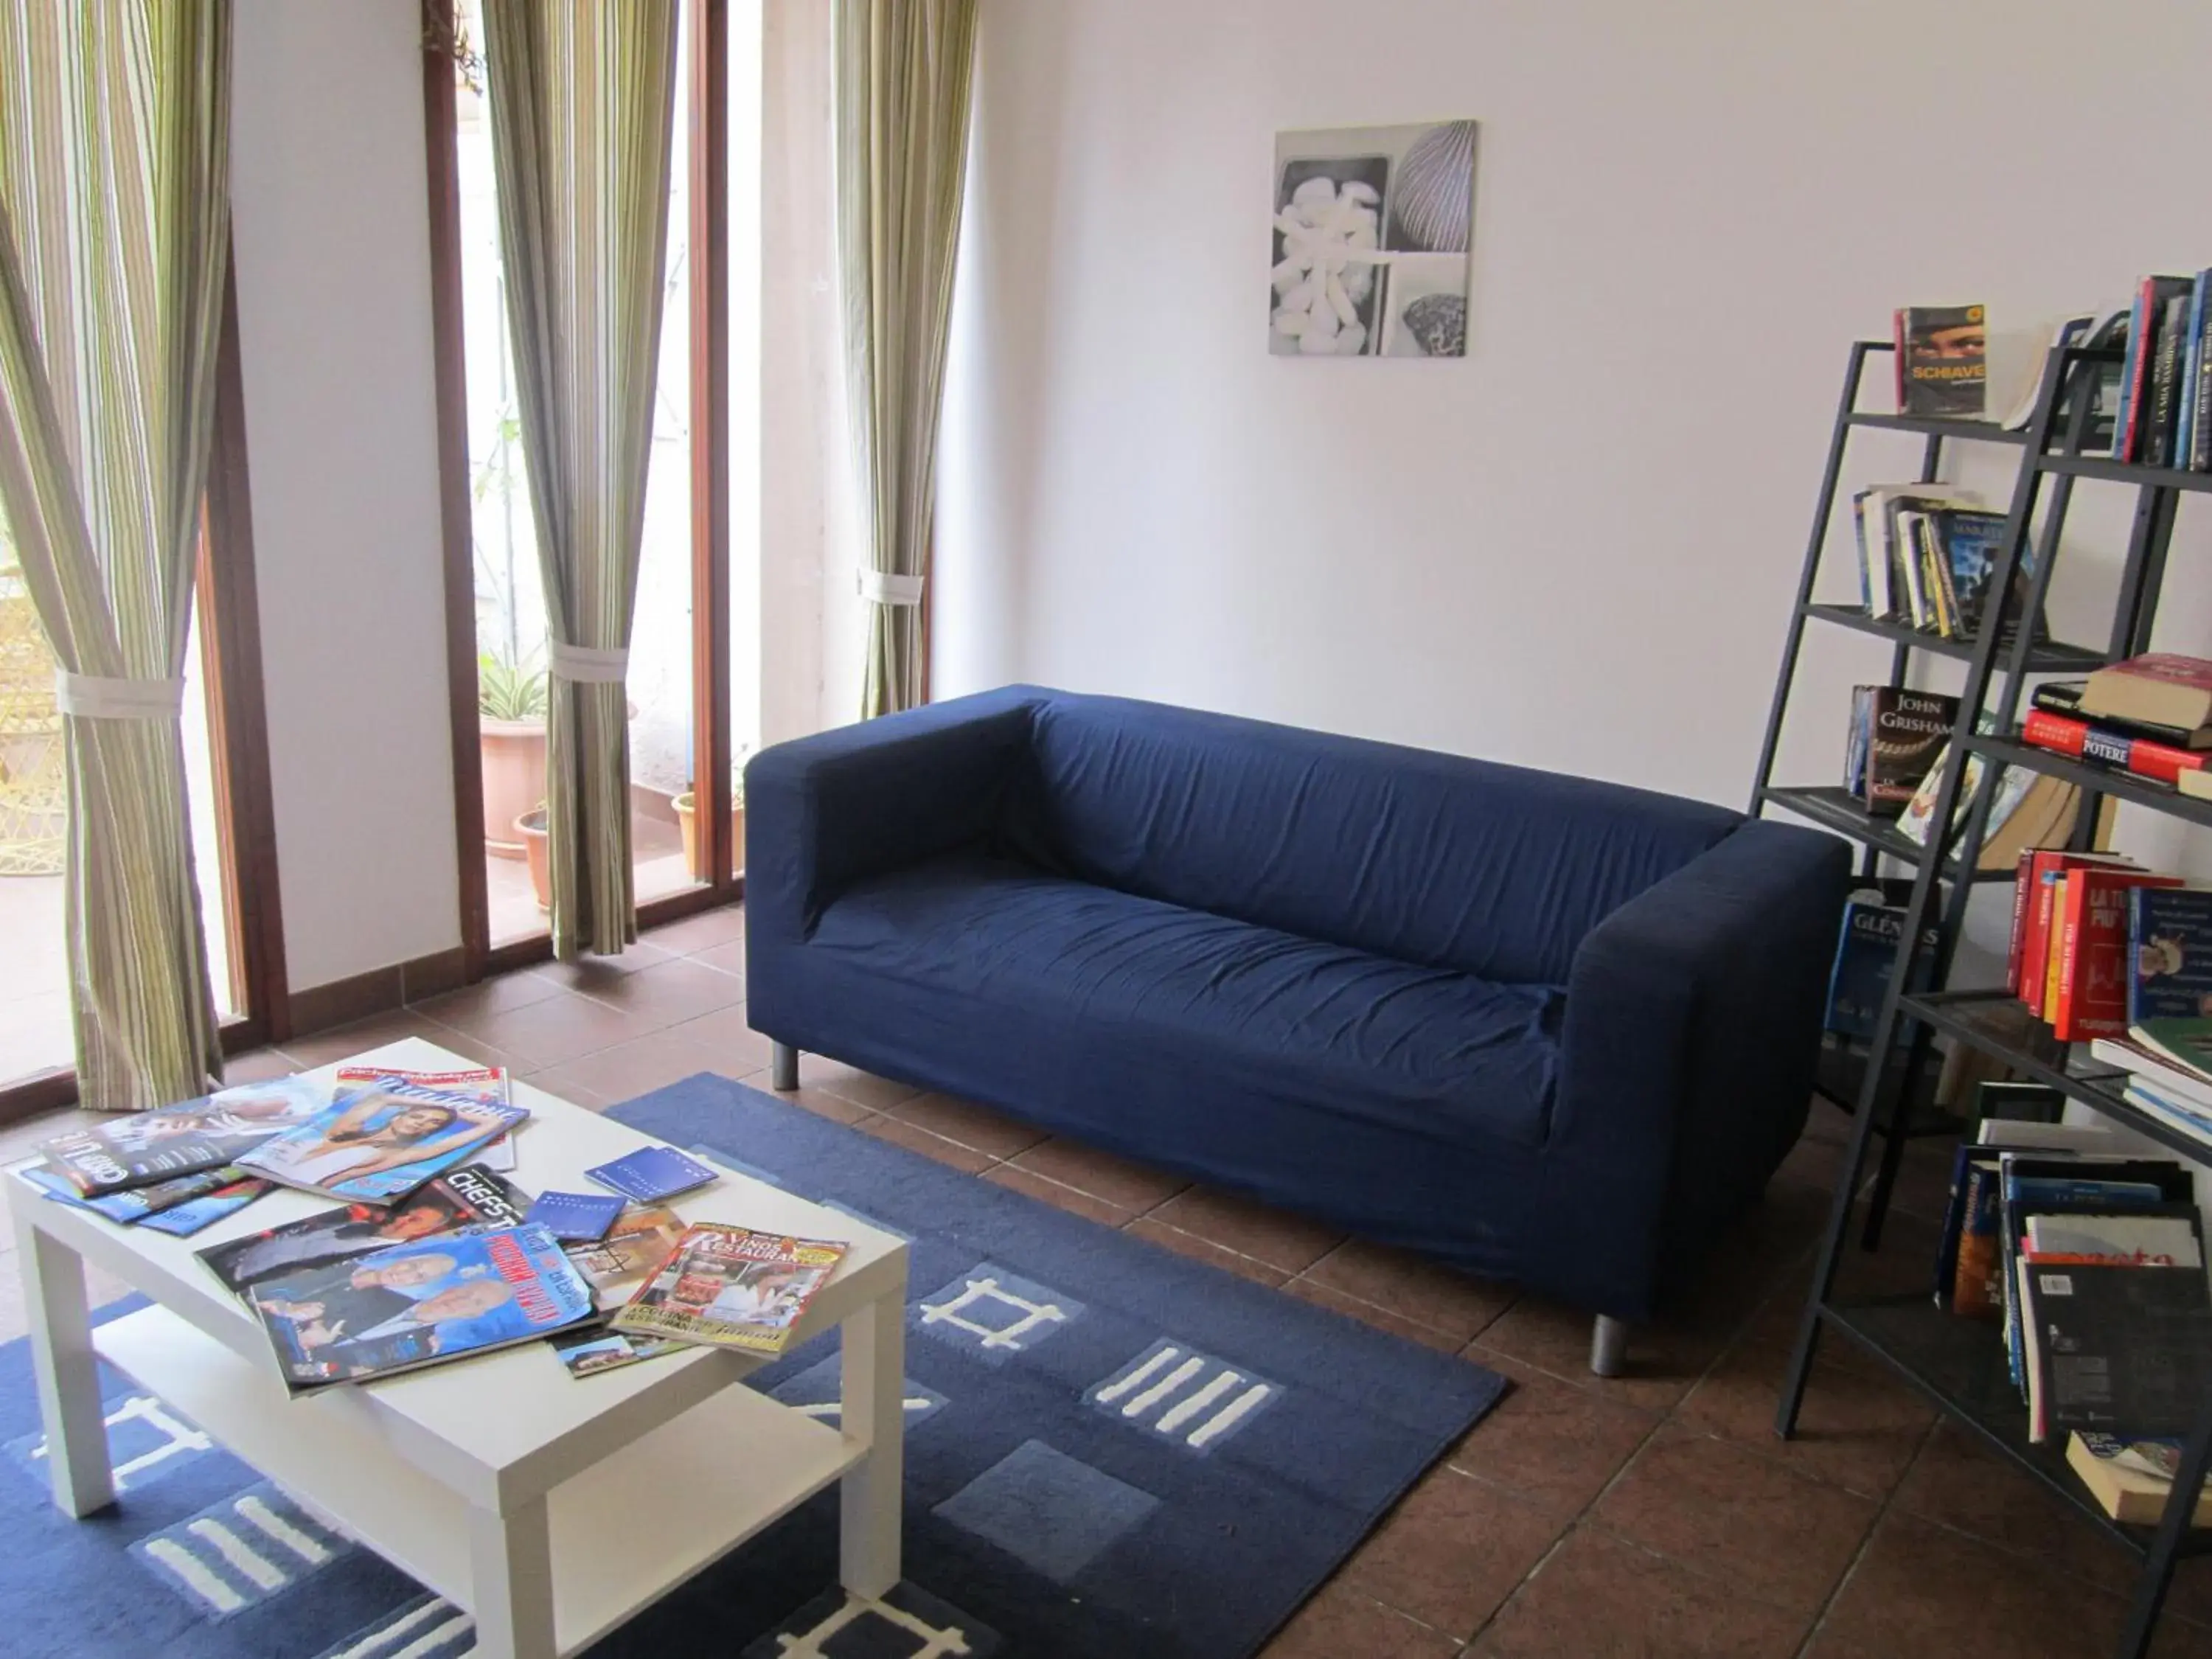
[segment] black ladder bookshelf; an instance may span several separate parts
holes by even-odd
[[[2188,1524],[2212,1458],[2212,1399],[2189,1434],[2169,1503],[2154,1528],[2112,1522],[2067,1467],[2063,1443],[2030,1443],[2027,1411],[2009,1378],[2000,1334],[1990,1324],[1942,1312],[1927,1288],[1904,1296],[1838,1290],[1854,1214],[1864,1204],[1863,1245],[1875,1249],[1905,1143],[1906,1113],[1936,1032],[1969,1046],[2201,1165],[2212,1165],[2212,1149],[2129,1105],[2124,1076],[2055,1041],[2027,1007],[2002,988],[1915,988],[1946,985],[2001,770],[2013,765],[2069,781],[2079,792],[2070,845],[2087,848],[2106,799],[2124,799],[2212,828],[2212,805],[2148,779],[2102,770],[2018,742],[2012,735],[2026,678],[2035,673],[2079,672],[2148,649],[2177,507],[2185,493],[2212,491],[2212,476],[2082,455],[2097,379],[2117,351],[2068,346],[2049,354],[2033,417],[2023,433],[1975,423],[1856,413],[1860,374],[1883,342],[1854,346],[1758,776],[1754,807],[1778,806],[1851,836],[1869,853],[1905,860],[1914,871],[1899,963],[1875,1028],[1854,1105],[1856,1117],[1778,1414],[1778,1433],[1792,1435],[1823,1328],[1832,1328],[1885,1363],[1988,1444],[2072,1504],[2100,1533],[2143,1564],[2118,1651],[2123,1659],[2144,1659],[2177,1559],[2212,1551],[2212,1533],[2192,1533]],[[1849,434],[1858,427],[1899,428],[1928,436],[1922,476],[1932,479],[1946,439],[2018,444],[2021,455],[1979,634],[1970,641],[1942,641],[1810,599]],[[1927,850],[1860,812],[1843,790],[1775,789],[1770,781],[1777,737],[1805,624],[1829,621],[1893,639],[1894,680],[1900,682],[1912,649],[1964,658],[1966,671]],[[2132,485],[2137,500],[2107,642],[2101,651],[2041,641],[2037,631],[2076,478]],[[1943,827],[1953,824],[1971,753],[1985,762],[1955,845],[1946,850]],[[1878,1175],[1862,1199],[1863,1167],[1877,1127],[1885,1139]],[[2016,603],[2014,586],[2040,506],[2031,579]],[[1924,965],[1914,948],[1941,906],[1936,940]],[[1994,688],[1994,735],[1976,728]],[[2065,441],[2053,447],[2063,412]]]

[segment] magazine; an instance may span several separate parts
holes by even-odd
[[[300,1076],[225,1090],[173,1106],[135,1114],[57,1137],[41,1146],[51,1167],[70,1181],[80,1194],[92,1196],[151,1185],[234,1164],[242,1154],[330,1109],[335,1098],[330,1085]]]
[[[544,1230],[525,1225],[427,1239],[373,1253],[355,1261],[265,1281],[246,1291],[246,1302],[265,1329],[287,1386],[295,1394],[343,1382],[366,1382],[542,1337],[592,1318],[591,1291]]]
[[[603,1239],[569,1243],[564,1247],[573,1264],[592,1287],[602,1309],[617,1307],[628,1298],[635,1285],[666,1261],[684,1231],[685,1223],[672,1211],[662,1206],[631,1207],[618,1217]]]
[[[391,1247],[472,1227],[512,1226],[521,1221],[527,1200],[498,1176],[473,1164],[436,1177],[396,1206],[386,1206],[359,1203],[329,1210],[199,1250],[199,1258],[227,1288],[238,1292],[258,1282],[351,1261]]]
[[[23,1178],[50,1199],[96,1212],[120,1224],[130,1225],[229,1187],[242,1179],[245,1173],[229,1165],[137,1188],[93,1196],[82,1195],[70,1180],[50,1164],[33,1164],[18,1171]]]
[[[250,1176],[234,1180],[214,1191],[167,1208],[145,1218],[143,1224],[148,1230],[178,1237],[187,1237],[236,1212],[271,1189],[272,1182]]]
[[[361,1065],[342,1067],[336,1074],[340,1093],[387,1079],[400,1079],[439,1091],[473,1094],[501,1106],[511,1103],[509,1075],[506,1068],[488,1066],[445,1072],[421,1072],[396,1067]],[[473,1162],[501,1174],[513,1171],[517,1165],[512,1135],[502,1135],[483,1148]]]
[[[692,1346],[668,1337],[645,1337],[612,1330],[596,1323],[550,1338],[550,1345],[572,1377],[581,1378],[684,1349]]]
[[[733,1347],[768,1356],[781,1352],[806,1307],[849,1248],[846,1243],[806,1240],[720,1224],[695,1224],[684,1230],[672,1252],[611,1321],[613,1329],[635,1334],[670,1336],[690,1343]]]
[[[240,1158],[240,1167],[288,1186],[342,1198],[389,1204],[459,1163],[528,1116],[527,1109],[488,1101],[475,1094],[438,1090],[386,1076],[319,1115]]]

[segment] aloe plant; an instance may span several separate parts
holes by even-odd
[[[481,717],[511,721],[542,720],[546,717],[547,693],[545,674],[533,656],[518,664],[486,651],[478,656],[479,709]]]

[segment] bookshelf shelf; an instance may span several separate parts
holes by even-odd
[[[1972,640],[1946,638],[1894,620],[1874,617],[1856,606],[1815,602],[1805,607],[1805,617],[1887,640],[1893,644],[1963,661],[1971,659],[1976,645]],[[2084,647],[2051,641],[2032,646],[2027,672],[2033,673],[2085,673],[2106,664],[2106,654]],[[2015,641],[2009,629],[1999,642],[2000,653],[2008,652]]]
[[[1848,1113],[1855,1109],[1863,1085],[1868,1054],[1865,1045],[1832,1036],[1822,1043],[1816,1071],[1815,1091]],[[1957,1136],[1964,1127],[1959,1117],[1936,1104],[1936,1078],[1924,1074],[1917,1081],[1905,1132],[1912,1138]],[[1900,1071],[1902,1056],[1893,1052],[1890,1060],[1893,1074]]]
[[[2163,1516],[2155,1528],[2116,1524],[2065,1464],[2065,1441],[2032,1445],[2026,1407],[2008,1371],[2001,1332],[1989,1322],[1943,1312],[1931,1293],[1866,1297],[1851,1289],[1844,1256],[1855,1229],[1865,1250],[1875,1251],[1907,1139],[1923,1119],[1929,1047],[1938,1034],[1973,1048],[2194,1164],[2212,1169],[2212,1146],[2127,1102],[2128,1074],[2091,1061],[2086,1045],[2063,1045],[2010,993],[1945,987],[1973,884],[1956,877],[1979,866],[1998,776],[2010,767],[2057,778],[2076,787],[2069,848],[2093,847],[2107,800],[2120,800],[2212,828],[2212,805],[2159,782],[2022,744],[2013,734],[2029,674],[2087,671],[2149,649],[2177,507],[2185,494],[2212,492],[2212,475],[2124,463],[2086,453],[2103,371],[2118,355],[2110,348],[2054,347],[2047,357],[2033,419],[2021,433],[1976,422],[1866,415],[1856,410],[1863,370],[1887,343],[1853,345],[1754,782],[1751,809],[1784,811],[1851,839],[1869,876],[1887,859],[1912,871],[1899,957],[1871,1040],[1858,1054],[1822,1054],[1822,1091],[1858,1083],[1852,1130],[1777,1416],[1778,1434],[1794,1435],[1822,1332],[1832,1330],[1878,1358],[1992,1448],[2052,1491],[2142,1565],[2118,1655],[2146,1659],[2177,1559],[2212,1552],[2212,1528],[2191,1529],[2197,1495],[2212,1466],[2212,1401],[2191,1429]],[[1947,641],[1849,607],[1811,601],[1838,498],[1849,438],[1867,427],[1920,433],[1925,439],[1920,480],[1936,481],[1946,441],[2017,443],[2020,452],[2004,530],[1984,591],[1998,597],[1978,638]],[[1966,669],[1932,817],[1956,831],[1948,860],[1913,843],[1842,789],[1776,787],[1771,773],[1805,626],[1814,621],[1853,629],[1893,644],[1891,685],[1904,687],[1915,652],[1951,657]],[[2131,485],[2138,495],[2104,650],[2033,640],[2061,550],[2073,487],[2081,478]],[[1875,1179],[1863,1178],[1877,1132],[1882,1142]],[[1988,762],[1968,793],[1966,757]]]

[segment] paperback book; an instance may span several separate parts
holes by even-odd
[[[2069,1437],[2067,1462],[2109,1516],[2124,1523],[2153,1527],[2162,1519],[2179,1468],[2183,1443],[2179,1437],[2126,1438],[2093,1431],[2074,1431]],[[2191,1523],[2198,1528],[2212,1527],[2212,1480],[2201,1489]]]
[[[1987,374],[1985,314],[1982,305],[1946,307],[1910,307],[1896,312],[1894,322],[1899,410],[1907,415],[1978,418],[1985,413]]]
[[[514,1226],[522,1221],[527,1200],[496,1174],[473,1164],[452,1170],[419,1188],[401,1203],[389,1206],[357,1203],[329,1210],[201,1249],[198,1258],[228,1289],[237,1292],[265,1280],[349,1261],[401,1244],[465,1230]]]
[[[228,1166],[271,1139],[310,1121],[331,1107],[333,1097],[328,1085],[304,1078],[294,1077],[230,1089],[178,1105],[131,1115],[55,1138],[41,1146],[49,1165],[84,1196],[95,1196],[155,1184]]]
[[[276,1279],[248,1287],[245,1298],[268,1336],[288,1387],[296,1395],[343,1382],[367,1382],[546,1336],[592,1318],[591,1291],[550,1234],[526,1225],[422,1240],[368,1255],[356,1261]]]
[[[343,1198],[390,1204],[474,1153],[527,1117],[526,1109],[386,1078],[240,1158],[241,1166],[287,1186]]]
[[[696,1224],[686,1229],[672,1254],[613,1317],[612,1329],[637,1335],[672,1337],[690,1343],[731,1347],[768,1356],[781,1352],[806,1307],[850,1247],[841,1242],[806,1240],[718,1224]]]
[[[2212,890],[2171,886],[2139,888],[2130,892],[2128,921],[2129,965],[2125,1019],[2130,1028],[2152,1019],[2193,1019],[2212,1015]]]

